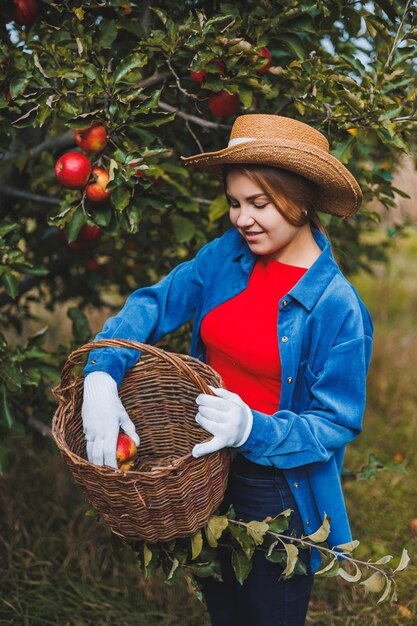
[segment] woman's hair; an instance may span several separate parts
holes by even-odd
[[[313,226],[327,236],[326,231],[317,213],[319,189],[313,182],[302,176],[274,166],[253,164],[224,164],[223,169],[223,180],[225,192],[227,188],[227,174],[231,171],[238,171],[246,175],[261,188],[283,217],[291,224],[295,226],[301,226],[309,222]]]

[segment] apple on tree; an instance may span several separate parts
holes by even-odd
[[[257,72],[257,74],[262,75],[266,73],[271,65],[271,54],[267,47],[261,47],[261,57],[265,57],[266,61],[262,66]],[[256,55],[255,60],[259,57]]]
[[[210,110],[213,115],[223,118],[231,117],[238,109],[240,102],[238,93],[229,94],[226,90],[221,90],[220,92],[214,93],[209,97],[208,105]]]
[[[190,77],[192,81],[201,84],[205,81],[206,75],[206,70],[202,69],[198,71],[190,71]],[[219,58],[217,57],[213,59],[213,62],[217,68],[220,74],[224,75],[226,70],[225,63]]]
[[[36,19],[38,15],[39,9],[38,4],[36,0],[13,0],[15,7],[15,11],[13,16],[13,20],[20,25],[30,26]]]
[[[96,153],[102,151],[108,143],[108,134],[105,126],[99,122],[94,122],[90,127],[83,129],[78,129],[74,131],[74,139],[78,146],[87,153]]]
[[[61,156],[57,161],[55,165],[55,172],[57,179],[62,186],[71,189],[79,189],[84,187],[88,182],[91,172],[91,164],[87,156],[78,152],[68,152]]]
[[[81,229],[79,233],[78,238],[84,241],[92,241],[97,239],[101,237],[102,233],[102,229],[100,227],[93,225],[85,224]]]
[[[106,188],[109,181],[109,174],[107,170],[102,167],[97,166],[92,168],[92,177],[94,182],[87,185],[86,190],[86,195],[87,199],[94,203],[99,203],[103,202],[108,199],[111,195],[111,190],[107,190]]]

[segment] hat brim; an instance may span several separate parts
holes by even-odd
[[[193,165],[215,177],[222,177],[223,164],[242,164],[247,163],[279,167],[303,176],[316,184],[320,190],[319,206],[318,210],[334,215],[348,217],[355,214],[360,208],[363,196],[357,181],[349,171],[340,161],[324,150],[298,141],[286,140],[279,141],[267,140],[246,141],[214,152],[203,153],[187,157],[180,157],[186,166]]]

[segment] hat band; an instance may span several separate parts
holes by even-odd
[[[228,146],[226,147],[230,147],[234,145],[250,141],[256,141],[256,138],[244,137],[238,137],[240,138],[236,138],[229,140]]]

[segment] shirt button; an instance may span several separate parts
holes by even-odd
[[[297,490],[299,486],[299,483],[298,482],[294,482],[294,486]]]
[[[96,364],[96,360],[91,360],[90,364],[91,363],[92,364]]]
[[[310,521],[307,519],[306,521],[306,525],[309,526],[310,525]]]
[[[293,382],[293,378],[292,377],[288,377],[287,379],[287,383],[290,384]]]
[[[282,338],[282,342],[284,343],[288,342],[288,338],[287,336],[283,336]]]
[[[288,302],[288,300],[284,299],[282,302],[282,306],[285,306],[283,307],[287,306]]]

